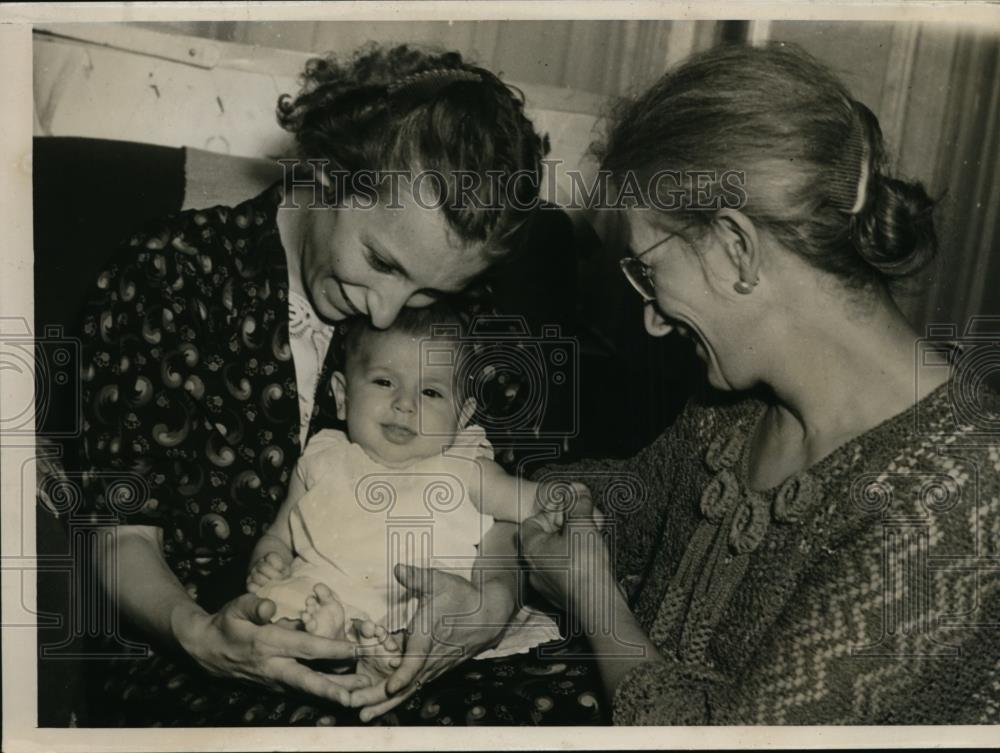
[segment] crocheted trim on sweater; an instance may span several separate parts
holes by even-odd
[[[771,490],[749,491],[741,464],[750,428],[765,406],[753,400],[722,408],[688,407],[671,432],[671,448],[686,448],[676,456],[671,485],[645,503],[662,512],[643,518],[648,527],[663,531],[660,551],[673,554],[648,560],[635,592],[635,613],[666,660],[637,665],[619,684],[612,700],[616,724],[979,723],[1000,718],[1000,704],[985,702],[989,694],[972,689],[1000,687],[1000,662],[995,625],[1000,617],[1000,582],[993,563],[1000,543],[1000,443],[954,413],[952,388],[945,384],[908,409],[843,444],[820,461]],[[653,456],[629,467],[644,477],[657,473],[658,459]],[[1000,408],[1000,397],[983,396],[984,410]],[[699,680],[694,675],[724,669],[724,676]],[[740,538],[729,541],[734,525]]]

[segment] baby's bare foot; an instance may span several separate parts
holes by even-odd
[[[402,638],[387,632],[385,627],[370,620],[353,620],[353,630],[359,644],[359,657],[357,673],[371,678],[373,682],[381,681],[385,677],[391,674],[400,665],[402,653]]]
[[[301,616],[306,631],[312,634],[329,638],[342,640],[346,637],[344,608],[331,589],[324,584],[317,584],[314,588],[314,595],[308,597],[306,601],[306,607]]]

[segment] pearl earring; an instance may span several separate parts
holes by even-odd
[[[733,286],[735,291],[742,295],[750,294],[757,284],[757,281],[752,282],[747,282],[743,280],[738,280]]]

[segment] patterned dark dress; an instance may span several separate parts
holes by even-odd
[[[85,311],[83,334],[83,437],[81,450],[86,502],[93,515],[117,524],[157,526],[162,529],[166,562],[195,599],[210,612],[242,593],[249,555],[283,501],[292,470],[301,453],[299,404],[288,330],[288,272],[276,221],[281,192],[277,186],[238,206],[185,212],[148,225],[117,253],[99,279]],[[358,724],[357,713],[307,696],[275,693],[231,681],[212,679],[187,657],[156,645],[148,658],[120,658],[93,670],[92,707],[80,714],[79,724],[103,726],[293,724]],[[464,663],[374,723],[379,724],[607,724],[595,666],[587,660],[565,658],[580,651],[572,642],[510,659]],[[339,428],[330,381],[339,354],[335,339],[321,368],[309,435],[323,428]]]

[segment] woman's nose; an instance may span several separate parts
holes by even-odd
[[[372,325],[379,329],[386,329],[391,326],[408,299],[400,293],[383,291],[382,292],[369,288],[366,298],[367,307]]]
[[[654,302],[650,302],[645,305],[644,312],[644,322],[645,328],[648,334],[654,337],[661,337],[670,333],[673,329],[673,327],[660,312]]]

